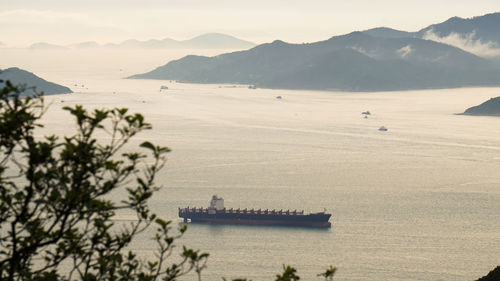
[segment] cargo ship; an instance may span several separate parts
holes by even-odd
[[[304,214],[304,211],[277,210],[247,209],[225,209],[223,198],[214,195],[210,202],[210,207],[206,208],[193,208],[187,207],[178,209],[179,217],[184,219],[184,223],[192,222],[197,223],[236,224],[249,225],[260,225],[283,226],[320,227],[318,228],[330,228],[331,224],[329,221],[331,214],[323,212]]]

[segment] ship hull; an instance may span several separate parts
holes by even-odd
[[[250,225],[257,225],[280,226],[294,226],[307,227],[328,228],[332,227],[330,222],[303,222],[305,221],[299,222],[275,220],[261,220],[239,219],[217,219],[205,218],[201,219],[199,218],[197,219],[189,219],[193,223],[204,223],[223,224],[227,224]]]

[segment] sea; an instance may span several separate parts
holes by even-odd
[[[21,67],[51,81],[70,87],[74,94],[46,96],[49,108],[43,119],[45,127],[36,132],[39,137],[50,134],[71,135],[76,131],[71,118],[61,107],[80,104],[90,109],[122,107],[144,114],[154,129],[140,133],[125,149],[134,151],[140,142],[147,140],[171,148],[166,166],[158,175],[156,183],[162,187],[151,200],[151,207],[159,216],[173,221],[173,229],[182,224],[177,214],[179,207],[208,207],[212,194],[223,197],[227,208],[285,209],[332,213],[332,229],[289,228],[285,227],[189,224],[187,233],[180,240],[170,259],[178,260],[182,244],[210,254],[202,280],[245,278],[253,280],[274,280],[285,264],[295,267],[302,280],[322,280],[318,275],[331,265],[338,268],[334,280],[382,281],[387,280],[476,280],[500,264],[500,118],[458,115],[466,109],[500,95],[500,88],[469,88],[381,92],[360,92],[248,89],[248,85],[216,84],[186,84],[173,81],[122,79],[127,76],[148,71],[188,54],[213,56],[230,50],[109,50],[91,49],[52,51],[2,48],[0,52],[0,68]],[[156,246],[148,232],[133,242],[132,248],[145,258],[152,258]],[[126,221],[134,218],[121,213],[116,219]],[[199,280],[195,273],[181,280]],[[368,118],[364,118],[363,111],[370,111]],[[378,131],[384,125],[388,131]]]

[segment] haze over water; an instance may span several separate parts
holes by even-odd
[[[271,280],[284,263],[295,266],[303,280],[317,280],[316,275],[332,264],[339,268],[334,280],[476,280],[500,263],[500,141],[499,118],[454,115],[500,94],[500,88],[478,88],[366,93],[248,89],[241,86],[184,84],[154,80],[126,80],[122,77],[148,70],[193,51],[129,52],[51,51],[1,50],[2,66],[19,66],[51,81],[71,87],[75,94],[46,97],[52,104],[44,119],[46,126],[44,133],[70,134],[73,130],[63,106],[82,104],[87,107],[125,107],[144,114],[154,129],[140,134],[134,144],[147,140],[172,148],[167,165],[157,180],[164,187],[153,199],[153,206],[159,215],[177,221],[177,207],[191,206],[206,207],[212,194],[223,196],[227,207],[246,208],[294,209],[315,212],[325,209],[334,214],[331,230],[238,226],[191,225],[182,243],[211,253],[203,280],[244,277],[254,280]],[[154,244],[145,238],[136,243],[136,248],[148,255]],[[197,54],[215,55],[222,50],[201,51]],[[366,120],[360,113],[367,110],[373,113]],[[169,87],[168,91],[159,92],[161,84]],[[380,126],[388,127],[388,132],[377,131]]]

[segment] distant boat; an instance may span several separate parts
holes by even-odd
[[[249,89],[257,89],[257,86],[253,85],[249,85],[248,88]]]
[[[382,131],[388,131],[388,129],[384,126],[382,126],[377,130]]]

